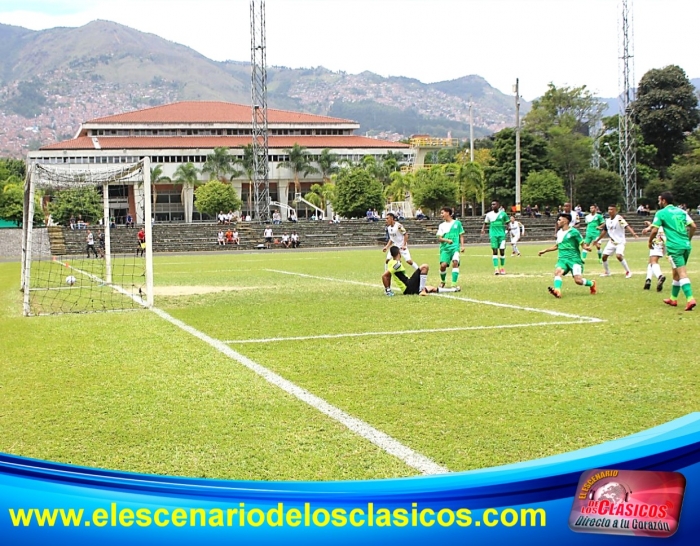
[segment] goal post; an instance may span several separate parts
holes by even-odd
[[[23,311],[25,316],[49,314],[128,310],[153,306],[153,276],[151,183],[149,157],[136,163],[119,165],[61,165],[29,163],[25,182],[22,243],[21,286],[23,293]],[[110,211],[110,190],[114,186],[121,186],[114,194],[126,199],[130,211],[135,207],[134,216],[143,218],[144,222],[133,229],[118,227]]]

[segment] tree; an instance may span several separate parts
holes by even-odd
[[[491,160],[485,171],[487,185],[492,198],[496,198],[505,205],[514,203],[515,189],[515,131],[511,127],[500,131],[494,135],[494,144],[491,150]],[[521,133],[521,176],[524,181],[530,172],[543,170],[549,167],[547,143],[543,138],[524,130]]]
[[[579,176],[578,184],[577,199],[576,204],[581,204],[585,211],[593,204],[597,204],[603,209],[612,204],[619,204],[623,202],[623,195],[622,191],[623,187],[622,180],[618,174],[604,169],[588,169]]]
[[[212,180],[198,187],[195,191],[195,197],[197,209],[202,212],[210,216],[216,216],[220,211],[233,210],[240,210],[242,203],[233,187],[229,184],[216,180]]]
[[[566,200],[566,195],[561,178],[553,170],[545,170],[538,172],[530,172],[522,189],[522,201],[528,205],[549,206],[557,206]]]
[[[192,162],[187,162],[189,163],[179,165],[174,174],[174,182],[181,184],[181,199],[185,212],[185,221],[190,222],[192,218],[191,202],[190,197],[190,190],[194,188],[199,180],[198,179],[199,172]]]
[[[665,191],[671,191],[671,181],[666,179],[657,179],[648,183],[644,189],[643,204],[647,204],[654,207],[658,202],[658,196]]]
[[[338,155],[331,153],[329,148],[322,149],[322,151],[317,160],[319,167],[319,171],[322,176],[324,182],[329,182],[332,174],[338,173]]]
[[[332,203],[335,193],[335,185],[331,183],[322,184],[313,184],[310,189],[310,191],[305,195],[305,199],[325,212],[327,209],[327,204]]]
[[[700,165],[677,166],[671,169],[672,190],[676,204],[685,204],[691,207],[694,207],[700,204]]]
[[[68,225],[69,221],[71,217],[78,218],[80,217],[86,222],[92,223],[103,217],[103,201],[102,196],[94,186],[89,186],[56,191],[52,200],[49,204],[48,209],[54,221],[59,224]]]
[[[550,83],[547,90],[543,96],[533,101],[531,111],[524,117],[523,122],[528,130],[544,138],[549,136],[550,130],[554,127],[561,127],[576,132],[588,137],[591,129],[599,123],[606,108],[606,104],[596,97],[584,86],[571,88],[567,87],[557,88],[554,84]]]
[[[472,215],[476,215],[476,204],[481,202],[481,211],[485,214],[485,204],[487,189],[487,184],[484,170],[481,164],[476,161],[475,162],[464,165],[464,171],[463,175],[466,183],[466,193],[469,199],[470,194],[473,199]]]
[[[430,210],[434,213],[442,207],[447,206],[453,207],[457,199],[458,187],[456,182],[446,176],[442,169],[438,168],[417,170],[415,177],[416,181],[413,195],[414,201],[418,206]]]
[[[668,168],[673,162],[674,156],[682,152],[687,133],[693,131],[700,122],[700,112],[698,108],[698,100],[693,86],[683,69],[674,64],[660,69],[652,69],[645,74],[640,81],[636,100],[633,105],[633,114],[646,143],[655,145],[657,151],[655,165],[661,172],[664,177]]]
[[[0,188],[0,218],[14,222],[19,226],[23,220],[23,211],[24,197],[23,186],[20,184],[9,183]]]
[[[212,154],[207,155],[207,158],[202,167],[202,173],[208,173],[210,177],[210,180],[217,180],[221,182],[227,182],[231,179],[228,177],[232,174],[237,174],[233,165],[233,159],[229,154],[228,148],[224,147],[216,147]]]
[[[309,152],[303,147],[296,143],[295,143],[292,148],[285,151],[289,159],[278,164],[278,168],[287,168],[293,171],[295,188],[296,193],[301,193],[301,187],[299,181],[299,176],[301,173],[305,177],[310,174],[314,174],[320,172],[311,164],[312,162]]]
[[[3,181],[13,175],[17,177],[21,180],[24,180],[26,173],[26,163],[22,160],[7,158],[9,159],[0,159],[0,186],[3,186]]]
[[[336,178],[336,189],[334,199],[332,203],[334,209],[339,215],[347,217],[364,217],[367,209],[382,209],[384,204],[382,184],[371,175],[368,171],[361,167],[342,169]]]
[[[567,127],[554,127],[550,129],[548,147],[550,162],[555,171],[566,181],[566,192],[572,202],[576,200],[578,175],[590,166],[593,148],[591,139]]]

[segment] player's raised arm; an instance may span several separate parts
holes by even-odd
[[[542,250],[538,252],[538,256],[542,256],[544,254],[549,252],[553,252],[558,250],[558,244],[556,244],[548,248]]]

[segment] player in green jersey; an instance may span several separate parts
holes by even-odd
[[[464,230],[460,221],[454,219],[454,213],[452,208],[444,206],[441,210],[441,214],[443,221],[440,225],[437,232],[437,237],[440,244],[440,274],[441,280],[440,287],[444,287],[445,283],[448,265],[452,263],[452,284],[456,285],[459,275],[460,257],[460,253],[464,251]]]
[[[410,279],[406,274],[405,268],[401,260],[402,256],[401,250],[396,246],[392,246],[389,251],[391,258],[387,265],[388,268],[382,276],[382,282],[387,296],[394,296],[391,286],[392,281],[402,291],[403,295],[419,295],[423,296],[432,293],[459,292],[461,287],[445,288],[440,288],[427,285],[427,280],[429,269],[428,264],[422,264],[419,268],[415,269]]]
[[[585,243],[590,246],[595,246],[597,249],[599,263],[602,263],[602,255],[601,246],[597,239],[600,234],[600,226],[606,223],[603,216],[599,211],[597,205],[591,205],[589,214],[585,216],[586,230],[584,238]],[[585,248],[582,252],[582,259],[585,265],[585,263],[588,251]]]
[[[561,298],[561,289],[564,275],[571,273],[576,284],[589,287],[591,295],[597,293],[596,282],[583,278],[583,263],[580,252],[581,246],[590,250],[590,246],[584,243],[579,231],[575,227],[570,227],[571,215],[566,213],[560,213],[557,218],[557,224],[559,228],[557,235],[557,243],[549,248],[539,251],[538,257],[549,252],[558,251],[558,258],[555,267],[554,286],[547,289],[555,298]]]
[[[655,215],[650,233],[648,246],[652,250],[659,228],[663,227],[666,240],[666,251],[672,268],[673,280],[670,298],[664,299],[664,303],[673,307],[677,306],[678,295],[682,289],[686,298],[686,311],[691,311],[696,305],[696,301],[693,296],[690,280],[687,275],[687,264],[691,250],[691,240],[696,230],[696,225],[685,211],[673,205],[673,196],[671,192],[662,192],[658,199],[659,209]]]
[[[489,235],[492,252],[492,259],[495,272],[495,275],[505,275],[505,257],[506,237],[507,227],[509,223],[509,216],[502,210],[498,201],[494,200],[491,204],[491,211],[485,215],[484,222],[481,232],[481,236],[484,236],[486,226],[489,225]],[[500,254],[500,269],[499,266],[499,252]]]

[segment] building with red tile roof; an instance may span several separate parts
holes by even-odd
[[[252,142],[252,114],[250,106],[214,101],[186,101],[89,120],[83,123],[73,139],[45,146],[27,156],[29,162],[63,165],[80,165],[79,169],[105,169],[117,163],[132,163],[149,156],[153,167],[160,164],[163,177],[173,177],[179,165],[192,163],[200,170],[207,158],[218,147],[226,147],[234,158],[243,156],[243,147]],[[306,149],[312,160],[327,148],[342,161],[358,162],[368,155],[380,159],[388,153],[402,154],[411,162],[413,150],[406,144],[375,139],[356,135],[360,124],[350,120],[268,108],[269,187],[271,199],[286,208],[295,198],[294,176],[291,170],[281,166],[287,159],[287,150],[298,144]],[[193,205],[193,189],[171,184],[156,184],[154,212],[157,221],[188,221],[204,219]],[[144,215],[135,204],[139,202],[138,188],[129,187],[118,195],[110,195],[110,214],[120,220],[130,213],[141,223]],[[232,184],[243,201],[243,214],[249,213],[249,185],[246,174],[232,179]],[[322,182],[321,174],[311,174],[302,180],[301,191],[303,195],[313,184]],[[208,179],[200,175],[202,182]]]

